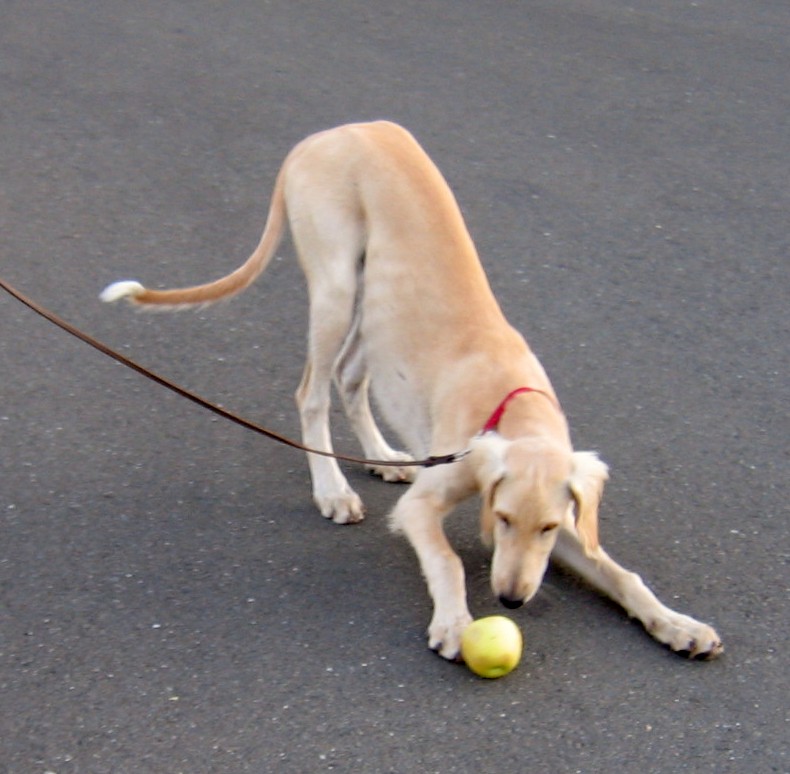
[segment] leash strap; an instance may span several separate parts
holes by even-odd
[[[428,467],[453,463],[468,455],[468,450],[461,451],[445,455],[430,456],[423,460],[411,461],[371,460],[343,454],[310,448],[294,440],[259,425],[213,403],[161,376],[121,354],[72,325],[24,295],[0,277],[0,287],[30,309],[58,327],[107,356],[182,397],[234,423],[277,442],[301,451],[357,464],[381,466]]]

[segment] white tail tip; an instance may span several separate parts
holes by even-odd
[[[111,284],[102,291],[99,297],[101,301],[108,303],[114,302],[124,298],[134,299],[134,297],[142,293],[145,289],[143,285],[136,281],[120,281]]]

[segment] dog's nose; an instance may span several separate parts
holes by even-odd
[[[499,598],[500,603],[504,606],[509,609],[516,609],[520,607],[524,604],[523,598],[516,599],[501,595]]]

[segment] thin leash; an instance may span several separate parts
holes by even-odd
[[[128,358],[62,319],[23,294],[0,278],[0,287],[30,309],[53,324],[112,359],[184,398],[234,423],[279,443],[304,452],[352,463],[371,466],[414,467],[422,467],[427,468],[456,462],[469,454],[468,449],[444,455],[437,455],[414,461],[372,460],[349,455],[310,448],[299,442],[259,425],[207,400]]]

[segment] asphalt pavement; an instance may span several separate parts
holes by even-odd
[[[790,14],[784,0],[602,0],[342,2],[28,0],[0,6],[0,276],[86,331],[192,390],[286,434],[299,433],[293,398],[304,351],[307,294],[289,243],[259,283],[233,302],[194,313],[146,315],[100,304],[96,295],[110,281],[128,277],[164,287],[211,279],[242,263],[258,240],[275,174],[287,150],[312,131],[351,121],[388,117],[410,128],[443,171],[456,194],[504,312],[527,336],[548,370],[571,422],[577,448],[597,449],[613,470],[600,515],[603,544],[623,564],[638,571],[666,603],[714,624],[726,643],[723,658],[709,663],[688,662],[657,645],[614,606],[555,569],[534,602],[511,614],[525,634],[521,667],[502,680],[485,681],[429,652],[424,639],[430,604],[411,548],[386,530],[385,515],[403,489],[347,469],[370,514],[359,527],[335,527],[314,511],[304,457],[220,420],[121,367],[0,294],[0,772],[7,774],[137,774],[270,772],[789,772],[788,659],[783,646],[790,638],[788,503],[790,272],[788,241]],[[488,556],[477,540],[475,503],[458,513],[449,529],[466,565],[473,614],[501,612],[488,587]],[[339,448],[357,450],[339,411],[333,412]]]

